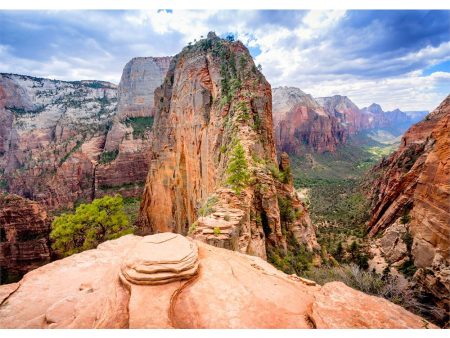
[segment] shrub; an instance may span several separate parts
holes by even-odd
[[[52,223],[52,229],[50,237],[53,241],[52,248],[62,256],[68,256],[86,250],[94,248],[99,244],[107,240],[114,239],[133,232],[133,228],[129,224],[128,218],[124,211],[123,199],[119,195],[114,197],[108,196],[99,199],[95,199],[91,204],[82,204],[76,208],[75,213],[69,213],[56,217]]]
[[[215,196],[211,196],[213,197],[209,197],[202,207],[200,208],[198,212],[200,216],[204,217],[210,214],[215,212],[214,205],[218,202],[218,198]]]
[[[99,161],[100,164],[105,164],[114,161],[117,157],[119,153],[119,151],[117,148],[116,150],[110,151],[105,151],[102,153],[101,153]]]
[[[154,118],[149,116],[145,116],[147,117],[130,117],[125,120],[125,124],[129,127],[131,126],[133,129],[133,137],[136,138],[142,138],[145,134],[145,132],[151,128],[153,126]]]
[[[198,224],[197,220],[196,222],[192,223],[190,227],[189,226],[188,235],[194,234],[193,233],[196,231]]]
[[[221,234],[221,229],[219,227],[215,227],[213,230],[215,235],[217,236]]]
[[[227,180],[227,184],[233,189],[236,194],[240,194],[243,188],[247,186],[250,180],[250,175],[247,162],[242,144],[238,141],[232,152],[228,165],[227,172],[228,176]]]
[[[407,224],[409,223],[411,219],[410,215],[406,214],[403,214],[400,219],[400,223],[403,224]]]

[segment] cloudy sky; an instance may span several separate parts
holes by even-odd
[[[0,71],[66,80],[95,79],[119,83],[123,66],[133,57],[175,55],[186,44],[207,35],[208,31],[214,31],[219,35],[233,33],[248,46],[257,64],[261,64],[265,75],[273,87],[284,85],[295,86],[314,96],[347,95],[360,107],[379,102],[386,111],[399,107],[403,110],[433,110],[450,92],[450,11],[214,11],[148,10],[138,11],[0,11]]]

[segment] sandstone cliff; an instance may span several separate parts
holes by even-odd
[[[372,218],[368,224],[370,236],[381,235],[383,253],[390,264],[405,267],[405,263],[417,270],[413,278],[432,298],[431,302],[435,302],[448,313],[450,289],[450,214],[449,210],[450,194],[450,95],[441,104],[438,108],[428,115],[426,119],[410,128],[403,137],[399,149],[387,159],[382,161],[372,172],[378,177],[372,185],[371,197],[373,202]]]
[[[106,194],[120,193],[124,196],[141,196],[149,164],[148,152],[150,147],[153,107],[153,90],[162,83],[170,58],[160,58],[135,58],[126,65],[118,90],[114,84],[97,81],[83,81],[67,82],[9,74],[0,74],[0,190],[11,192],[40,202],[50,209],[71,207],[77,202],[88,201]]]
[[[361,112],[360,110],[348,97],[339,95],[335,95],[331,97],[323,97],[316,99],[324,108],[327,113],[331,116],[333,116],[338,119],[341,124],[346,127],[347,131],[352,135],[364,129],[367,129],[371,127],[371,121],[370,116]]]
[[[262,259],[215,247],[174,234],[163,233],[157,235],[141,237],[130,235],[101,244],[97,249],[86,251],[46,265],[29,273],[18,283],[0,286],[0,328],[342,328],[435,328],[432,324],[398,306],[385,300],[356,291],[339,282],[328,283],[321,287],[308,280],[280,272]]]
[[[286,247],[286,234],[293,236],[311,250],[318,247],[313,226],[304,207],[295,195],[288,167],[282,168],[278,165],[273,136],[271,89],[269,84],[255,66],[249,52],[241,42],[232,42],[219,39],[212,33],[194,45],[186,47],[172,61],[163,85],[155,91],[155,111],[154,138],[150,155],[151,163],[141,206],[142,233],[169,231],[185,234],[212,244],[265,258],[267,246]],[[235,189],[227,182],[233,170],[230,160],[241,147],[243,148],[243,160],[250,178],[242,191]],[[284,206],[286,217],[280,219],[280,203]]]
[[[19,279],[27,272],[51,261],[48,236],[50,231],[50,221],[45,211],[39,204],[14,195],[0,195],[0,233],[1,237],[0,246],[0,273],[1,283],[9,283]]]
[[[336,117],[329,115],[319,103],[310,95],[306,94],[297,88],[291,87],[279,87],[272,90],[274,129],[275,137],[277,148],[290,154],[299,155],[306,151],[312,151],[321,153],[327,151],[334,152],[337,146],[345,143],[348,137],[348,131],[340,121]]]

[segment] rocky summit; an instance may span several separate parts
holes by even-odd
[[[219,248],[175,234],[163,233],[144,237],[129,235],[101,244],[97,249],[89,250],[49,264],[28,273],[20,282],[0,286],[0,327],[7,328],[275,328],[435,328],[432,324],[396,305],[380,298],[366,295],[337,282],[328,283],[321,287],[313,282],[291,275],[284,274],[260,258]],[[130,268],[148,280],[155,279],[160,283],[141,283],[142,279],[129,276],[127,272]],[[163,273],[171,277],[159,279]],[[193,263],[192,269],[185,270]]]
[[[399,267],[409,265],[414,273],[414,280],[432,300],[436,304],[442,308],[448,319],[448,309],[450,290],[450,214],[449,210],[450,192],[450,164],[448,160],[450,156],[450,95],[440,105],[422,121],[410,128],[403,137],[399,149],[373,169],[372,173],[376,178],[372,185],[371,196],[373,205],[372,214],[368,227],[370,237],[379,236],[378,243],[389,264]]]
[[[306,209],[297,197],[293,189],[288,158],[282,163],[278,161],[274,142],[272,116],[271,87],[254,63],[246,47],[240,41],[234,42],[218,38],[213,32],[207,38],[187,47],[173,58],[162,86],[155,91],[155,110],[154,137],[149,155],[151,162],[141,206],[141,232],[145,234],[169,231],[191,236],[214,245],[266,258],[268,246],[286,248],[286,235],[294,236],[296,241],[304,244],[311,250],[318,248],[313,227]],[[289,220],[280,217],[282,206],[289,215]]]

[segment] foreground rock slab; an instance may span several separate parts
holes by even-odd
[[[398,306],[383,299],[363,294],[340,283],[329,283],[322,287],[305,280],[284,274],[260,258],[216,247],[178,235],[167,233],[143,237],[129,235],[101,244],[97,249],[86,251],[46,265],[27,274],[19,283],[0,286],[0,328],[339,328],[411,328],[434,327],[430,323]],[[124,278],[123,272],[132,267],[150,276],[161,272],[172,273],[174,278],[163,284],[151,285],[136,284],[133,279]],[[192,256],[198,265],[196,273],[184,279],[175,279],[182,269],[160,268],[165,264],[177,264]]]

